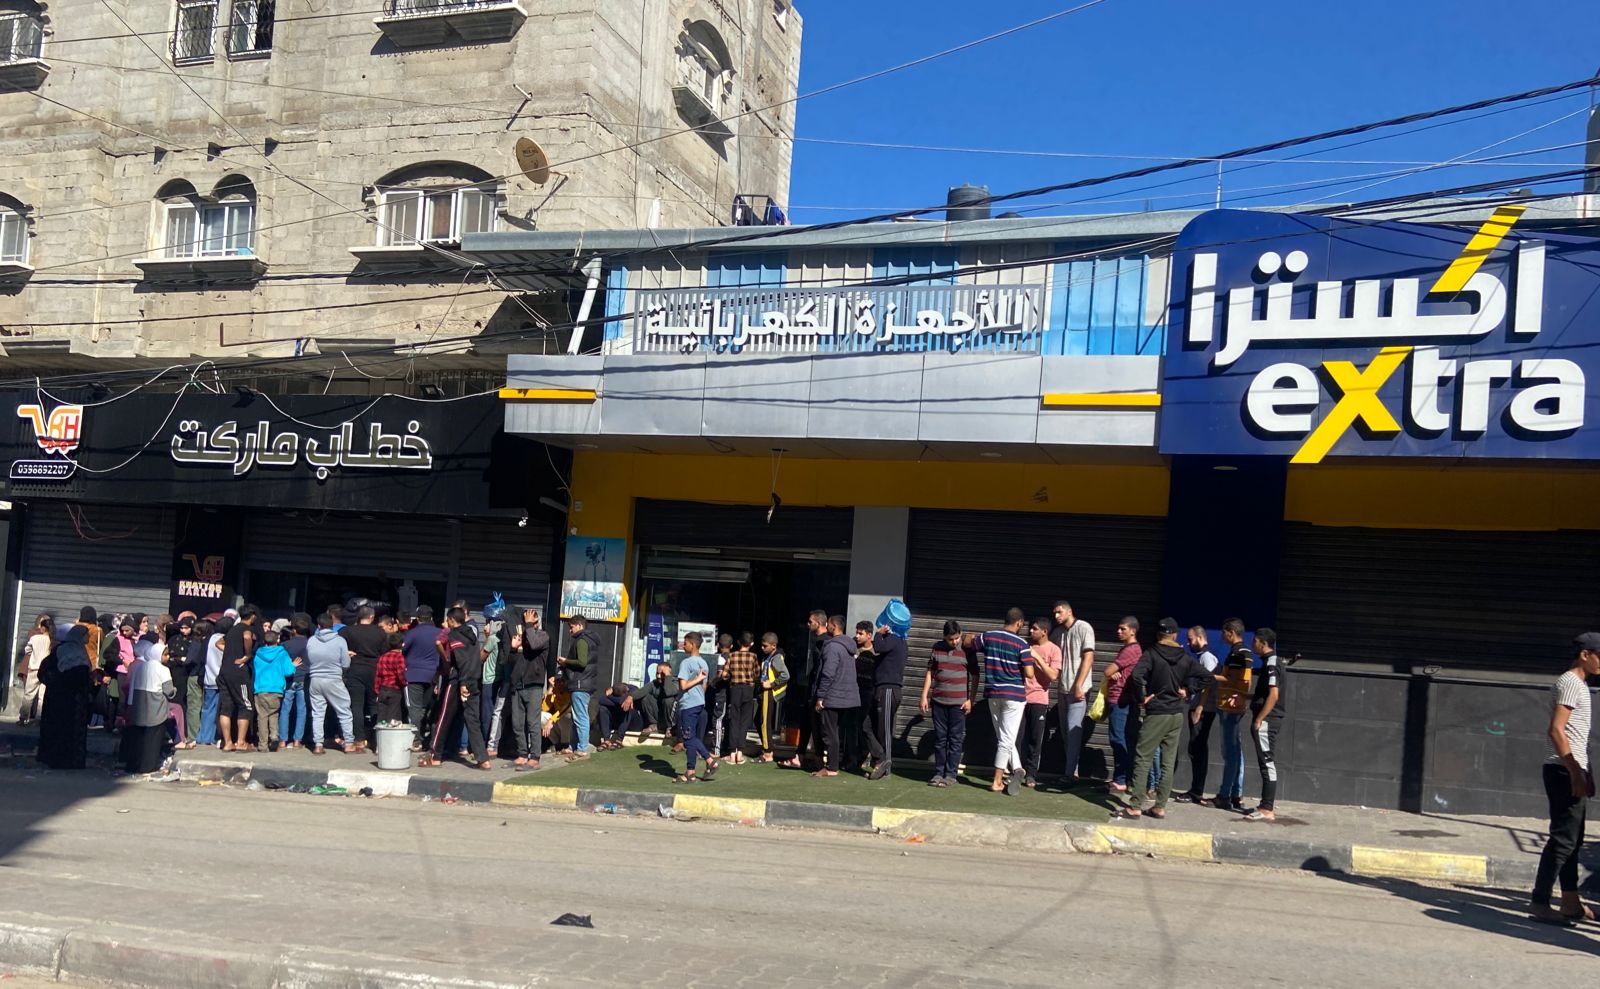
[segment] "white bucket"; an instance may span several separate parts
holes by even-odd
[[[382,770],[407,770],[412,768],[412,754],[411,749],[415,735],[414,729],[410,725],[402,723],[380,723],[376,728],[376,751],[378,768]]]

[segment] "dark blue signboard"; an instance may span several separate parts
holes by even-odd
[[[1296,463],[1316,463],[1329,456],[1600,459],[1600,415],[1586,382],[1600,378],[1600,240],[1518,229],[1521,208],[1505,206],[1480,226],[1449,227],[1402,223],[1361,223],[1314,216],[1221,210],[1205,213],[1186,226],[1175,248],[1160,437],[1163,454],[1283,455]]]

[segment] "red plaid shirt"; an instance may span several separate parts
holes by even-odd
[[[374,684],[375,688],[392,687],[402,689],[406,688],[406,664],[403,652],[399,650],[391,650],[381,654],[377,662]]]

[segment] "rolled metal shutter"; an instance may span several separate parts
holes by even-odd
[[[39,501],[31,504],[26,522],[19,611],[13,637],[14,648],[39,614],[48,612],[60,621],[75,620],[82,607],[89,604],[102,614],[124,612],[158,615],[170,608],[174,543],[174,519],[172,509],[161,506],[111,506]]]
[[[550,526],[531,521],[523,528],[513,522],[475,521],[462,522],[456,595],[467,600],[474,611],[481,610],[497,592],[501,594],[512,614],[520,618],[520,609],[527,607],[546,608],[550,595],[550,568],[554,531]]]
[[[1285,523],[1282,554],[1278,629],[1281,649],[1287,656],[1299,653],[1309,664],[1366,663],[1527,672],[1548,676],[1568,654],[1573,635],[1600,625],[1600,574],[1593,565],[1600,552],[1600,531],[1521,532],[1378,529]]]
[[[1097,651],[1108,654],[1115,649],[1113,629],[1124,615],[1132,614],[1153,621],[1159,604],[1166,525],[1165,518],[917,509],[911,513],[907,559],[906,600],[913,614],[903,702],[897,717],[896,734],[920,758],[932,754],[931,726],[916,707],[931,647],[942,637],[943,622],[953,618],[969,633],[999,628],[1009,607],[1021,607],[1029,617],[1048,617],[1056,600],[1070,600],[1078,617],[1090,622],[1100,643]],[[968,723],[968,750],[976,758],[992,756],[994,740],[987,716],[976,711]],[[1060,758],[1053,745],[1047,751],[1047,761]]]
[[[388,575],[447,582],[450,578],[454,536],[447,521],[419,524],[407,518],[372,520],[357,517],[257,514],[250,515],[245,524],[244,571],[256,570],[358,576]]]

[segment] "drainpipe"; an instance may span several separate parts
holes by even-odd
[[[584,325],[589,318],[596,297],[599,292],[602,263],[600,257],[594,257],[584,265],[584,271],[587,277],[587,284],[576,320],[578,324],[570,338],[568,350],[568,355],[576,355],[580,353],[587,326]]]

